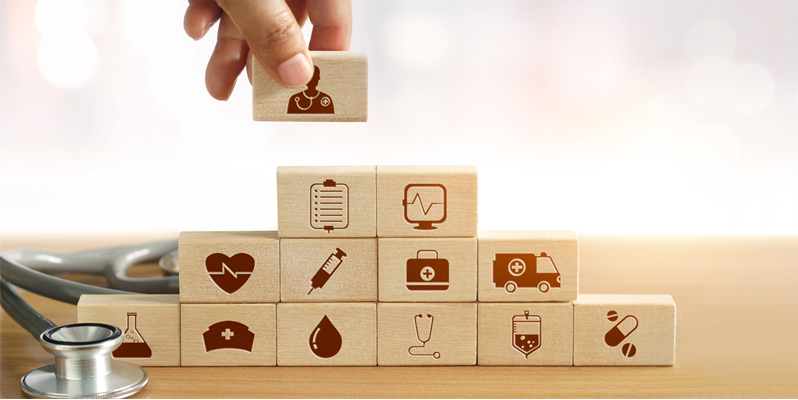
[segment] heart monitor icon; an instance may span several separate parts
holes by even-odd
[[[215,253],[208,256],[205,262],[206,270],[212,280],[220,289],[229,294],[233,294],[245,284],[254,270],[255,262],[253,257],[245,253],[239,253],[229,257],[224,254],[219,253]]]

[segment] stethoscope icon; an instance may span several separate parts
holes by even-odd
[[[414,349],[416,350],[421,349],[425,349],[426,344],[430,340],[434,322],[434,317],[428,313],[426,317],[430,319],[430,324],[428,334],[426,340],[422,340],[420,336],[418,325],[418,320],[424,317],[422,314],[414,315],[414,322],[416,333],[417,339],[423,345],[417,346],[412,346],[408,348],[408,354],[412,356],[430,356],[437,360],[441,356],[439,352],[427,353],[413,353]]]

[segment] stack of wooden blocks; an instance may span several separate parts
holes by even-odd
[[[113,355],[141,365],[225,366],[512,365],[670,365],[674,363],[675,305],[670,295],[578,295],[579,243],[574,231],[477,231],[477,170],[472,166],[370,166],[366,167],[280,167],[277,171],[279,232],[181,232],[179,241],[180,295],[82,296],[78,310],[78,322],[102,322],[126,327],[125,342]]]

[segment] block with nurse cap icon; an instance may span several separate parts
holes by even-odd
[[[579,366],[604,365],[613,366],[669,366],[674,364],[675,351],[675,329],[676,307],[672,297],[668,295],[610,295],[580,294],[578,299],[574,302],[574,365]]]
[[[276,366],[276,311],[275,304],[262,303],[264,304],[181,304],[181,366]]]
[[[368,91],[368,68],[367,55],[360,53],[337,51],[311,51],[314,73],[312,78],[304,88],[287,88],[275,82],[257,61],[253,62],[253,119],[257,121],[341,121],[348,122],[367,121]]]

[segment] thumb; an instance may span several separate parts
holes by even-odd
[[[302,87],[312,78],[314,71],[310,56],[299,26],[292,12],[284,0],[217,0],[218,4],[231,18],[240,30],[254,57],[264,69],[276,82],[289,87]]]

